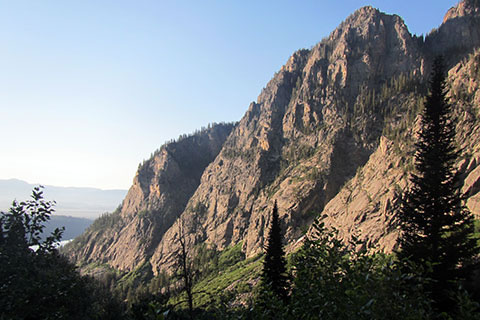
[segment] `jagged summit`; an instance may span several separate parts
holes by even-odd
[[[378,9],[371,6],[365,6],[358,9],[344,20],[336,29],[340,29],[346,26],[355,27],[359,27],[361,28],[368,27],[368,25],[372,23],[374,24],[380,20],[385,19],[400,19],[403,24],[403,20],[397,15],[393,14],[388,14],[383,12]]]
[[[332,31],[328,38],[331,41],[339,38],[346,31],[344,30],[359,29],[358,34],[365,35],[369,33],[371,27],[370,25],[374,26],[379,23],[380,20],[388,19],[393,16],[388,15],[371,6],[366,6],[358,9],[344,20],[334,31]]]
[[[447,22],[448,20],[458,18],[470,16],[471,17],[480,15],[480,1],[478,0],[464,0],[462,1],[461,1],[455,6],[449,9],[445,15],[443,21],[443,23]]]
[[[366,82],[375,82],[376,85],[402,73],[414,71],[414,74],[424,74],[422,58],[419,48],[419,40],[411,35],[403,20],[398,15],[388,15],[370,6],[361,8],[351,15],[334,30],[327,39],[323,40],[314,47],[306,64],[306,72],[323,67],[322,77],[332,83],[336,83],[337,87],[346,88],[350,91],[346,94],[351,97],[358,95],[359,88]],[[290,61],[301,61],[296,56]],[[316,78],[311,80],[316,83]]]
[[[440,54],[444,55],[447,64],[450,68],[467,55],[472,53],[474,48],[480,46],[480,30],[479,26],[480,20],[480,0],[463,0],[449,10],[445,16],[444,21],[438,29],[434,29],[425,39],[425,44],[424,49],[429,58]]]
[[[103,230],[89,231],[83,237],[83,246],[70,245],[69,254],[77,261],[92,262],[101,261],[119,269],[132,270],[147,261],[155,274],[172,266],[178,246],[177,236],[183,232],[189,245],[208,244],[220,250],[242,242],[244,251],[249,257],[263,250],[269,210],[276,200],[287,243],[294,244],[319,213],[328,224],[338,226],[341,235],[347,237],[353,232],[383,249],[390,250],[395,242],[395,201],[407,182],[409,139],[413,134],[412,127],[424,92],[423,85],[431,56],[440,53],[449,57],[452,66],[480,45],[480,22],[477,16],[452,17],[424,39],[412,36],[400,16],[385,14],[372,7],[362,7],[350,16],[326,38],[310,49],[296,51],[270,81],[235,127],[215,129],[216,134],[206,135],[165,147],[140,168],[116,221]],[[474,86],[478,72],[459,67],[463,76],[455,80],[459,97],[467,96]],[[466,113],[475,123],[478,103]],[[465,1],[465,10],[459,3],[457,10],[468,12],[469,2]],[[464,147],[475,154],[476,150],[466,142]],[[475,130],[471,130],[470,137],[475,136]]]

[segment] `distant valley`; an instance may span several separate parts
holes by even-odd
[[[62,239],[66,240],[74,238],[79,235],[98,217],[104,213],[114,211],[121,203],[128,190],[104,190],[93,188],[61,187],[45,185],[44,194],[46,200],[56,201],[55,213],[47,224],[44,234],[49,234],[56,228],[65,227]],[[28,183],[24,181],[15,179],[9,179],[7,180],[0,180],[0,211],[7,211],[12,204],[13,200],[22,201],[29,199],[32,189],[37,185]]]
[[[64,231],[62,235],[62,240],[69,240],[73,239],[83,233],[87,227],[93,223],[93,219],[81,218],[77,217],[65,216],[53,215],[47,224],[43,234],[46,236],[50,235],[56,228],[60,228],[65,227]]]
[[[62,216],[70,216],[80,218],[94,219],[106,212],[111,212],[120,205],[128,190],[105,190],[93,188],[65,187],[61,187],[45,185],[44,192],[45,199],[56,201],[56,210],[55,215]],[[22,201],[27,200],[30,196],[32,190],[37,184],[30,184],[24,181],[15,179],[9,179],[7,180],[0,180],[0,211],[6,211],[11,205],[13,200]]]

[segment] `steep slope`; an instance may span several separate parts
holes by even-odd
[[[417,44],[419,40],[411,36],[401,17],[383,14],[370,6],[357,11],[343,23],[326,39],[310,50],[297,51],[275,76],[260,95],[257,102],[251,104],[247,112],[226,142],[218,157],[204,172],[201,183],[181,217],[191,243],[209,242],[220,249],[243,240],[245,251],[249,257],[263,248],[264,234],[273,201],[277,199],[288,242],[296,240],[301,234],[302,229],[312,222],[311,212],[319,212],[347,180],[354,175],[358,167],[363,165],[377,146],[387,112],[367,108],[367,100],[372,97],[372,92],[379,92],[394,79],[404,78],[405,86],[423,75],[422,58]],[[158,270],[173,260],[179,230],[175,224],[165,235],[150,262]]]
[[[123,202],[121,209],[96,221],[93,226],[66,248],[69,255],[78,263],[104,262],[115,268],[130,271],[149,258],[166,231],[183,211],[187,202],[198,186],[202,173],[207,165],[216,157],[227,137],[233,128],[233,124],[220,124],[194,134],[166,144],[156,151],[154,155],[140,166],[134,179],[133,184]]]
[[[354,178],[347,182],[345,186],[327,205],[320,216],[322,221],[328,226],[332,226],[338,229],[341,237],[347,241],[353,234],[368,244],[388,252],[392,250],[396,244],[398,233],[395,215],[398,210],[400,197],[409,184],[409,174],[413,168],[413,137],[418,128],[412,126],[405,130],[397,131],[398,135],[390,134],[382,137],[379,148],[372,154],[365,166],[358,170]],[[475,52],[460,62],[449,71],[448,82],[450,102],[455,106],[455,116],[458,122],[456,136],[457,142],[462,155],[457,164],[458,171],[462,179],[463,185],[462,191],[468,196],[467,206],[474,215],[480,216],[480,93],[480,49]],[[394,126],[401,126],[402,120],[394,124]]]
[[[458,164],[465,178],[464,188],[470,196],[469,205],[476,213],[479,205],[480,171],[478,152],[480,144],[478,112],[478,52],[469,56],[478,45],[478,1],[466,0],[450,10],[443,24],[424,39],[411,35],[400,16],[383,14],[372,7],[361,8],[349,17],[325,39],[309,50],[298,50],[273,78],[235,127],[215,127],[191,140],[184,140],[164,147],[140,168],[120,211],[98,223],[67,250],[74,259],[85,262],[102,262],[123,270],[132,270],[144,262],[149,262],[155,274],[170,269],[177,256],[179,237],[183,237],[191,247],[205,242],[220,250],[242,241],[245,254],[251,256],[261,251],[272,205],[277,200],[287,243],[293,248],[319,212],[326,224],[338,227],[342,236],[346,239],[354,233],[371,244],[390,251],[396,240],[395,214],[399,196],[407,185],[412,155],[412,137],[415,131],[415,120],[422,103],[431,56],[440,53],[447,55],[450,71],[451,97],[459,106],[456,110],[459,118],[458,143],[465,151],[464,161]]]
[[[451,8],[445,15],[442,25],[437,29],[432,31],[425,40],[425,50],[427,54],[432,55],[443,54],[451,67],[455,64],[462,58],[471,53],[472,48],[480,46],[480,31],[479,27],[480,21],[480,2],[477,0],[465,0],[459,2],[457,6]]]

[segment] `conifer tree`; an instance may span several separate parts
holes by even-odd
[[[454,304],[450,297],[452,291],[458,287],[458,281],[466,279],[470,271],[474,256],[480,252],[473,236],[473,217],[464,205],[454,165],[459,154],[455,147],[455,124],[451,116],[451,106],[446,100],[445,78],[442,58],[435,58],[430,83],[430,90],[426,98],[421,119],[421,127],[416,145],[415,164],[415,172],[411,177],[412,188],[404,195],[399,217],[401,223],[402,233],[399,239],[400,249],[398,253],[399,258],[409,260],[425,271],[424,275],[431,279],[431,285],[427,290],[431,292],[433,301],[440,311],[450,311]]]
[[[275,294],[279,298],[286,302],[288,295],[288,277],[286,271],[286,263],[285,254],[282,243],[282,236],[278,213],[277,203],[275,202],[272,212],[270,227],[265,254],[265,260],[263,265],[262,278],[263,284]]]

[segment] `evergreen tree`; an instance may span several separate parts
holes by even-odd
[[[431,279],[430,292],[439,311],[451,311],[454,301],[449,297],[458,285],[458,281],[466,278],[471,270],[473,258],[479,251],[473,235],[474,228],[473,217],[462,203],[463,199],[454,166],[456,160],[459,154],[455,147],[455,124],[451,117],[451,106],[446,100],[445,77],[442,58],[438,58],[434,61],[430,84],[430,91],[426,98],[421,120],[421,128],[416,145],[415,164],[416,171],[411,177],[412,187],[404,196],[400,213],[402,233],[399,239],[400,249],[398,253],[399,258],[409,260],[424,270],[424,275]]]
[[[277,203],[275,202],[272,212],[270,227],[265,254],[265,259],[261,276],[263,285],[279,298],[286,302],[288,297],[288,277],[286,271],[286,265],[285,254],[283,249],[281,229],[279,221]]]

